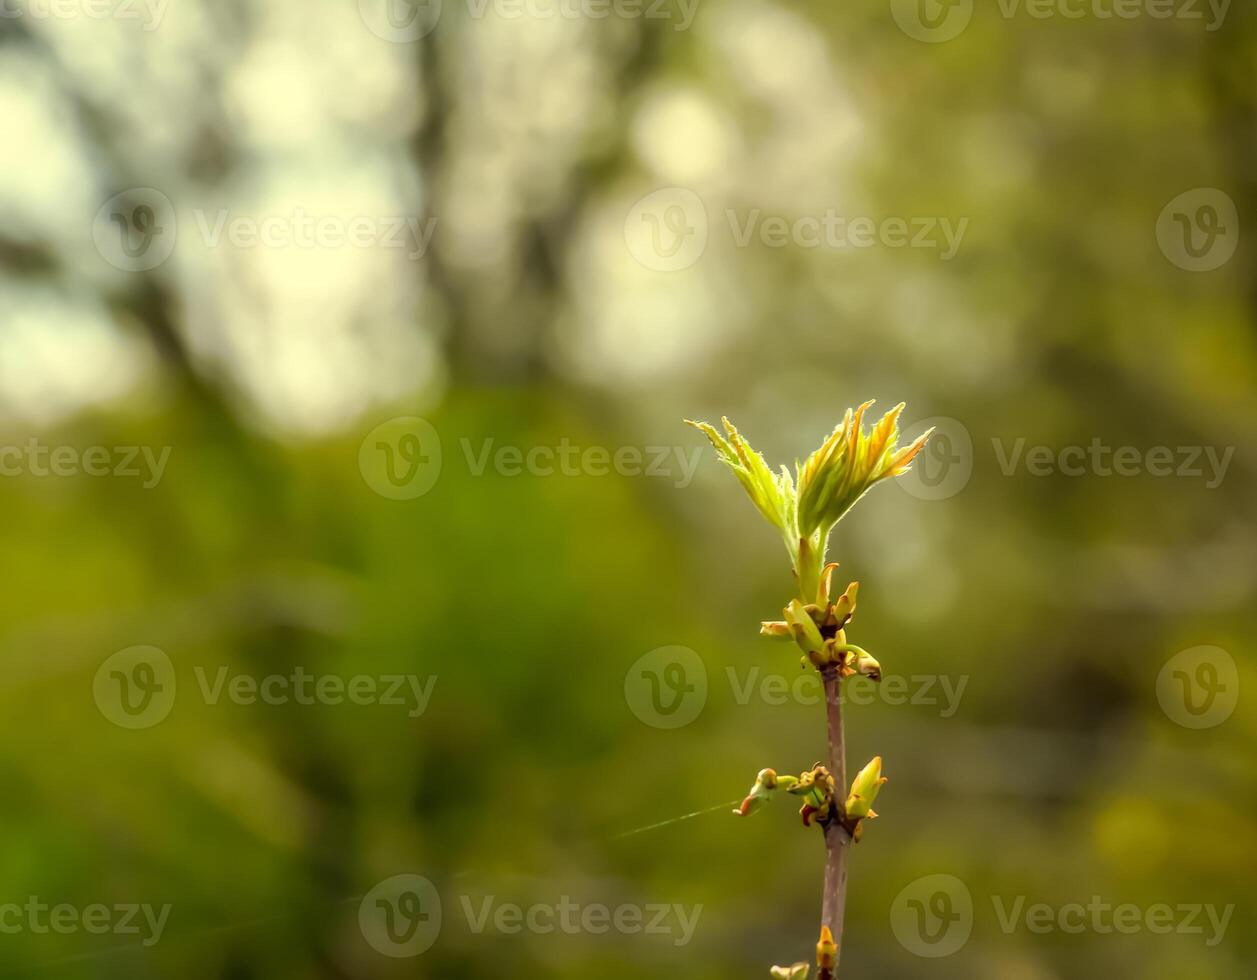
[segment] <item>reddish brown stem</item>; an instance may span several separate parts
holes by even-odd
[[[825,842],[827,851],[822,910],[822,926],[829,926],[841,956],[847,881],[846,854],[853,841],[839,819],[830,819],[825,826]],[[843,725],[840,697],[840,677],[837,667],[829,666],[821,671],[824,685],[827,715],[829,768],[835,783],[835,806],[839,808],[847,787]]]

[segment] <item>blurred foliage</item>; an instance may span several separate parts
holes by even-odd
[[[824,849],[785,806],[739,821],[724,812],[762,765],[798,772],[824,754],[821,707],[737,694],[750,677],[797,676],[797,655],[755,635],[792,592],[778,544],[706,450],[692,485],[670,477],[474,475],[459,445],[671,446],[689,454],[704,442],[679,420],[730,415],[770,461],[800,457],[865,397],[961,422],[974,444],[972,478],[945,500],[880,490],[836,529],[831,555],[860,586],[859,637],[890,675],[966,678],[958,711],[878,700],[849,710],[849,759],[886,758],[878,820],[854,854],[842,975],[854,978],[1252,977],[1257,943],[1244,923],[1257,897],[1256,659],[1257,293],[1251,235],[1221,270],[1191,274],[1165,261],[1154,232],[1164,205],[1192,187],[1224,188],[1246,223],[1257,213],[1257,11],[1236,2],[1217,32],[1185,19],[1010,19],[984,4],[956,40],[925,45],[899,31],[888,6],[709,0],[685,32],[651,19],[474,20],[456,5],[420,43],[393,46],[363,30],[351,3],[173,4],[158,30],[9,17],[0,27],[0,123],[12,144],[0,172],[0,445],[172,447],[164,479],[5,476],[0,707],[0,902],[171,903],[167,932],[151,949],[119,935],[2,934],[0,975],[95,977],[753,977],[814,947]],[[444,222],[421,263],[376,253],[298,256],[190,246],[155,271],[121,274],[84,245],[99,203],[128,186],[241,208],[359,186]],[[640,268],[624,248],[623,216],[642,194],[676,184],[697,190],[709,212],[950,216],[970,223],[955,260],[914,249],[737,248],[716,227],[701,262],[675,273]],[[515,902],[702,903],[692,944],[654,936],[472,933],[457,896]],[[436,675],[431,707],[416,719],[388,705],[208,705],[196,692],[195,665],[213,672]],[[1235,921],[1217,947],[1194,935],[1005,934],[991,903],[1032,902],[1236,903]],[[998,453],[1021,437],[1031,446],[1237,447],[1225,479],[1004,474]],[[428,875],[445,896],[442,939],[418,959],[383,958],[358,932],[358,898],[402,871]],[[93,676],[110,653],[139,643],[161,647],[175,663],[180,695],[170,716],[149,731],[111,726],[92,701]],[[377,422],[420,414],[441,433],[446,462],[433,491],[414,501],[384,500],[362,480],[358,447]],[[896,941],[889,910],[906,885],[936,872],[961,877],[976,901],[974,938],[949,959],[921,959]],[[1206,643],[1231,653],[1243,695],[1228,722],[1202,731],[1178,726],[1158,705],[1157,674],[1174,653]],[[707,706],[693,723],[670,731],[643,724],[625,702],[626,673],[645,653],[671,644],[694,649],[708,672]]]

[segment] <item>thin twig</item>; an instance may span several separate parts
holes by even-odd
[[[825,840],[827,851],[822,912],[822,926],[828,926],[841,954],[847,883],[846,854],[852,840],[840,819],[830,819],[825,826]],[[829,666],[822,671],[826,702],[828,730],[829,768],[835,783],[835,806],[840,806],[840,800],[847,787],[842,712],[840,698],[840,679],[837,667]]]

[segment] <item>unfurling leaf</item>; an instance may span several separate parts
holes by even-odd
[[[862,422],[872,400],[853,410],[847,408],[842,422],[802,464],[797,463],[794,477],[784,466],[775,474],[727,418],[723,418],[724,435],[709,423],[686,420],[708,437],[721,460],[733,471],[757,508],[780,532],[791,556],[801,601],[828,606],[830,568],[826,568],[824,559],[829,531],[874,484],[904,473],[934,430],[925,433],[906,447],[900,447],[898,422],[903,403],[890,410],[866,433]]]
[[[867,401],[854,411],[847,409],[842,422],[797,471],[797,517],[799,534],[806,537],[817,531],[825,535],[874,484],[905,472],[912,460],[924,446],[931,432],[924,434],[902,450],[898,445],[898,419],[904,407],[903,402],[892,409],[866,434],[863,430],[864,414],[874,401]]]
[[[755,505],[768,520],[783,531],[793,524],[795,507],[795,489],[789,473],[784,467],[777,476],[769,469],[762,456],[752,448],[727,418],[721,418],[728,437],[723,436],[709,423],[685,421],[707,435],[721,460],[732,469]]]

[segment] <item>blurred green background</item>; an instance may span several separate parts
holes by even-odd
[[[900,684],[847,709],[850,765],[881,753],[891,780],[852,862],[843,978],[1241,978],[1255,975],[1257,595],[1257,282],[1247,229],[1257,198],[1257,10],[1196,4],[699,0],[695,4],[306,2],[10,3],[0,24],[0,461],[6,586],[0,593],[0,975],[79,978],[766,977],[768,965],[812,958],[824,848],[784,801],[743,822],[726,814],[762,765],[798,772],[825,755],[823,713],[789,649],[756,636],[793,592],[783,547],[685,419],[730,416],[774,465],[807,454],[853,404],[908,402],[906,423],[937,422],[941,437],[902,485],[879,487],[838,527],[830,555],[862,590],[852,634]],[[433,686],[423,711],[389,703],[273,702],[204,692],[225,667],[225,678],[405,676]],[[475,926],[486,906],[669,906],[666,930]],[[1092,902],[1139,908],[1130,933],[1002,923],[1010,908]],[[439,896],[390,938],[373,888],[401,873],[423,876]],[[125,931],[115,905],[170,906],[159,940]],[[519,463],[534,448],[587,450],[569,473]],[[61,929],[36,929],[30,899],[70,907]],[[1177,906],[1234,907],[1222,935]],[[1086,455],[1092,445],[1133,450],[1123,473]],[[1171,929],[1147,924],[1159,902],[1175,908]],[[95,904],[111,909],[100,931],[82,925]],[[433,939],[418,956],[397,935]]]

